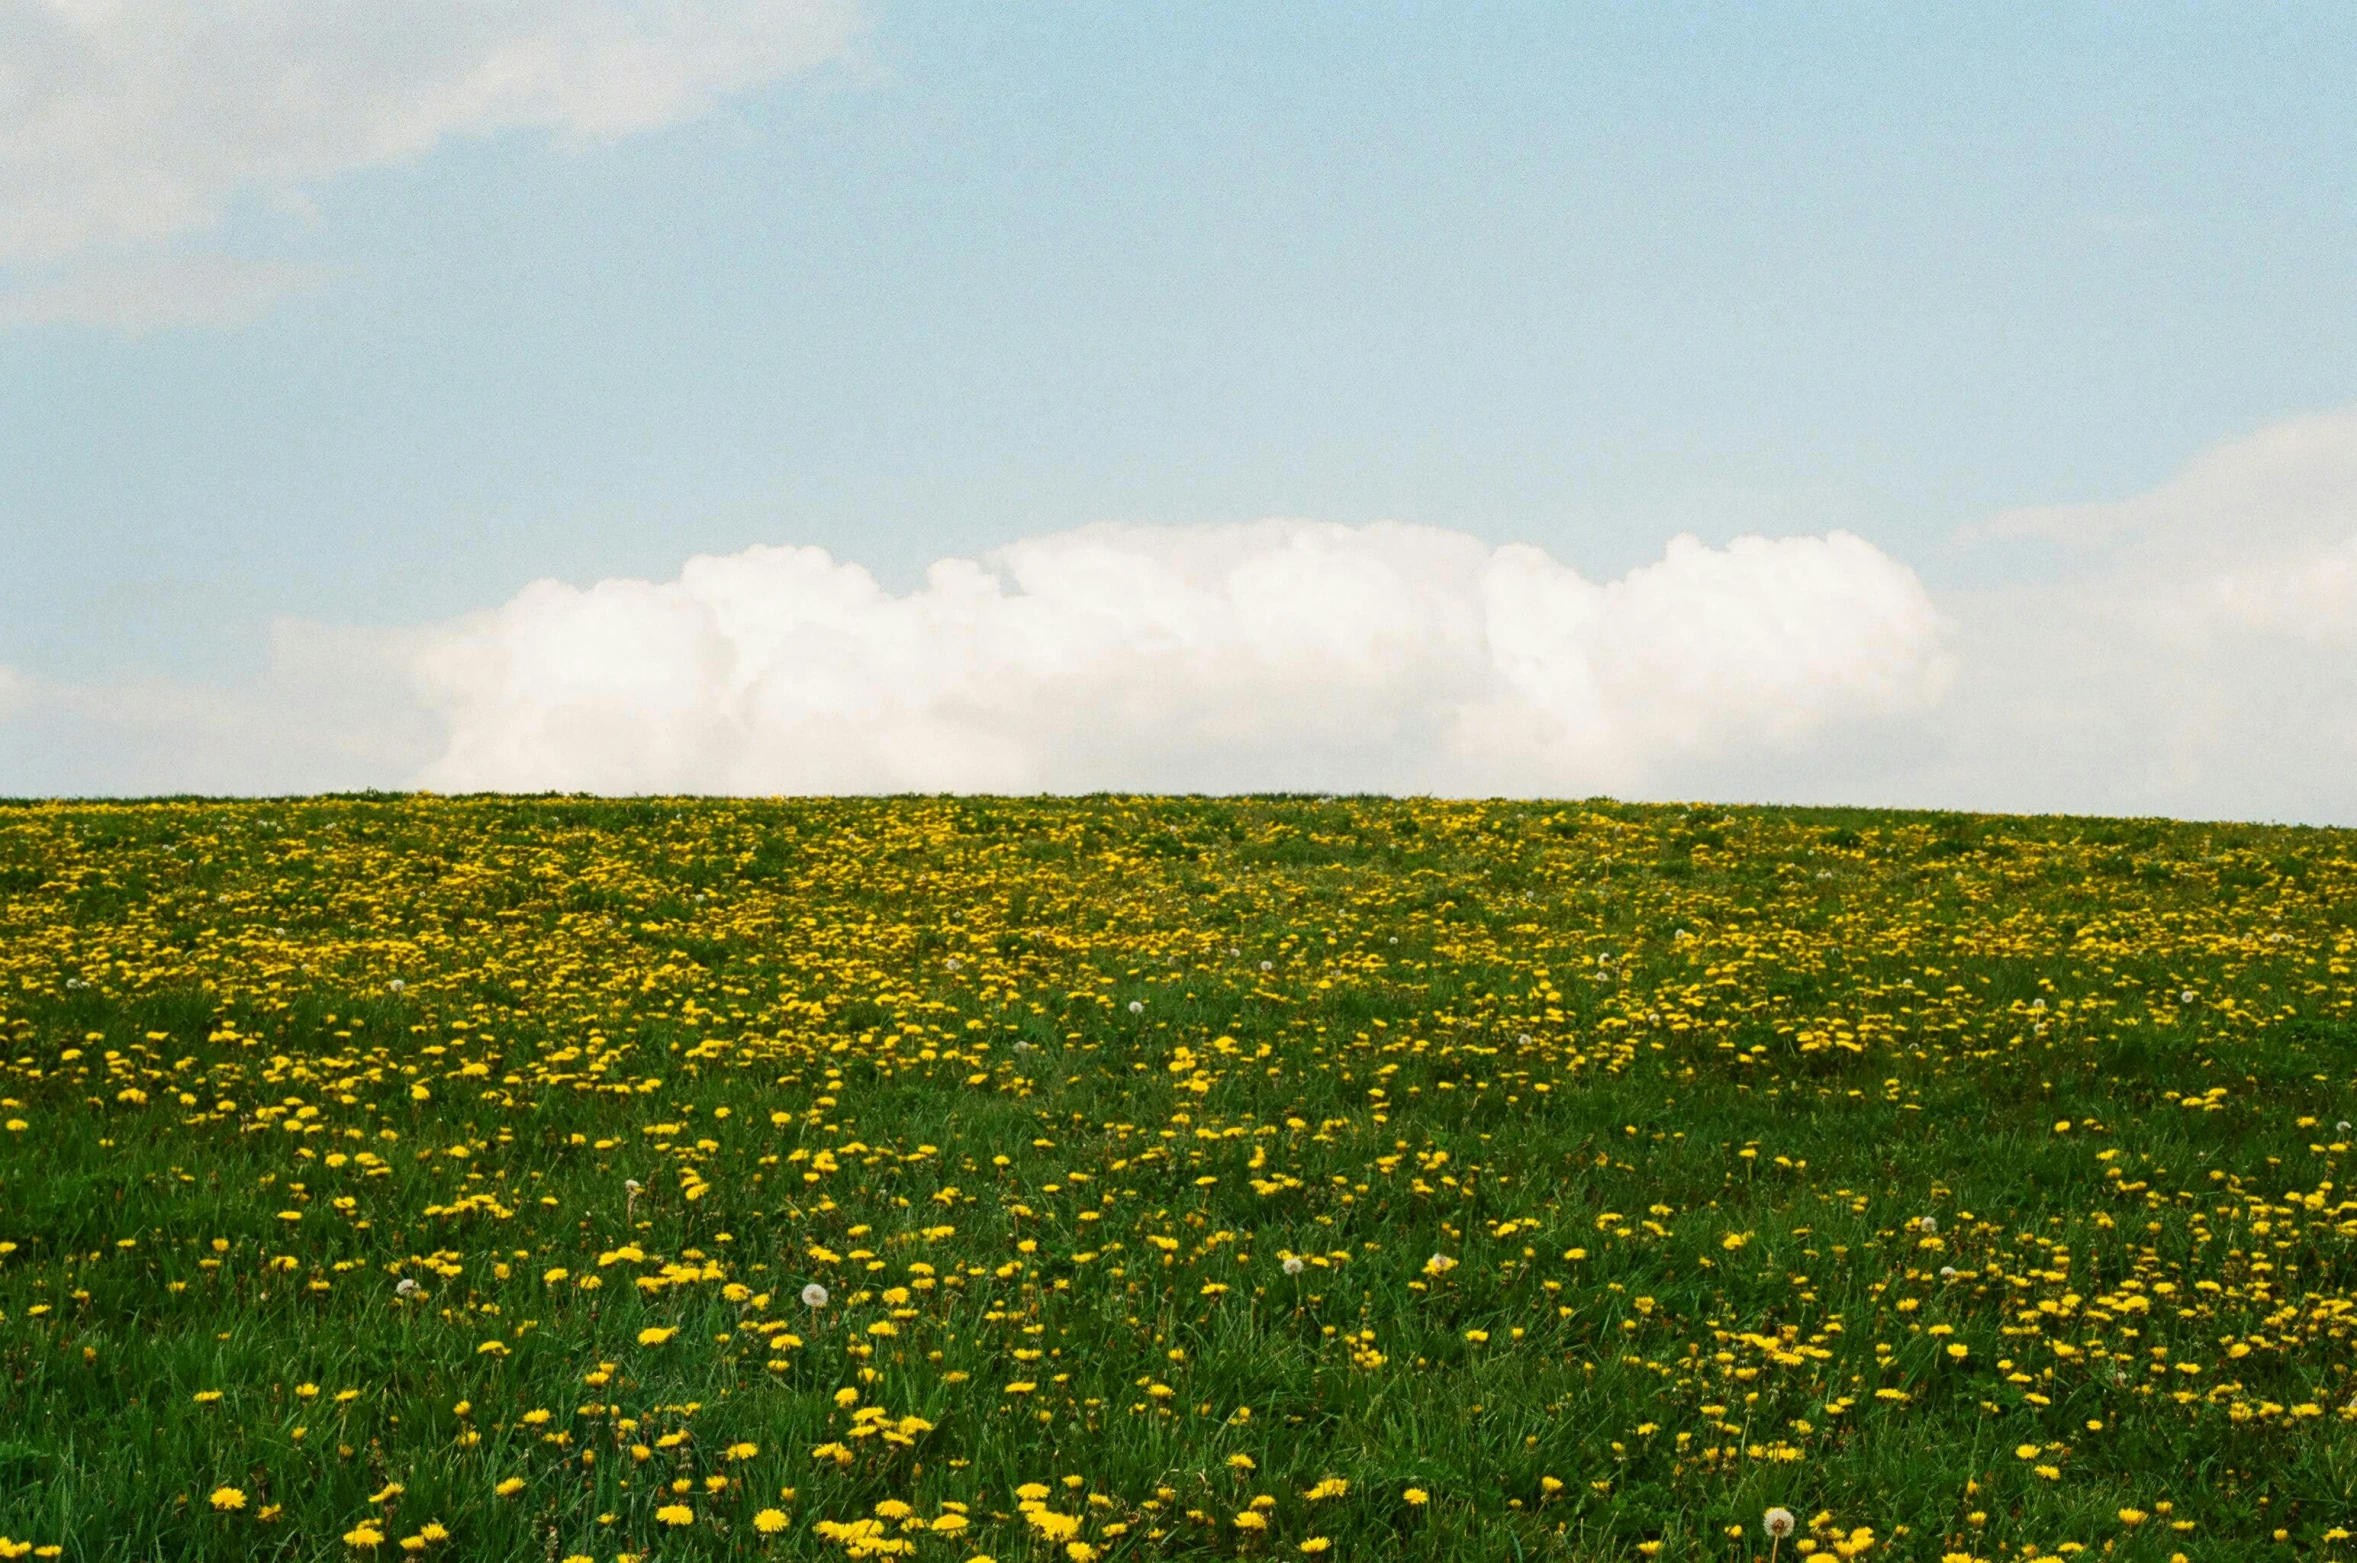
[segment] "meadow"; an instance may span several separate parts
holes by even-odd
[[[2346,1558],[2357,1519],[2357,1195],[2340,1176],[2357,1118],[2357,844],[2347,833],[2148,821],[1327,798],[628,802],[377,797],[0,806],[0,1555],[97,1559],[1160,1559],[2110,1559],[2173,1563]]]

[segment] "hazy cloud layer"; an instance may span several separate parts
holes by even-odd
[[[411,665],[423,638],[414,632],[382,632],[283,620],[274,626],[268,671],[250,687],[223,688],[158,677],[95,683],[50,682],[0,664],[0,796],[302,793],[412,785],[443,745],[442,730],[416,697]]]
[[[2290,421],[2214,448],[2157,489],[2125,501],[2010,513],[1970,533],[1982,547],[2036,549],[2034,583],[1944,601],[1961,627],[1959,696],[1940,717],[1941,754],[1916,775],[1914,789],[1983,806],[2357,822],[2357,411]]]
[[[155,246],[211,231],[241,194],[299,201],[305,188],[347,171],[412,159],[451,137],[531,127],[577,142],[600,142],[694,118],[728,94],[800,70],[846,49],[857,21],[847,0],[269,0],[0,0],[0,266],[33,270],[16,285],[82,306],[19,305],[18,319],[91,318],[106,288],[76,276],[79,265],[155,254]]]

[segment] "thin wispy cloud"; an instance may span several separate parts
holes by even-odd
[[[497,0],[305,4],[276,0],[230,6],[185,0],[93,5],[69,0],[0,0],[0,269],[3,321],[93,321],[145,329],[176,303],[191,322],[227,323],[257,294],[252,271],[225,295],[187,286],[189,261],[157,259],[213,232],[241,196],[299,202],[307,191],[342,174],[412,160],[455,138],[534,129],[573,145],[602,143],[696,118],[730,95],[843,55],[858,34],[858,11],[840,0]],[[159,267],[163,285],[137,304],[115,302],[128,267]]]
[[[324,288],[339,275],[336,268],[201,254],[164,254],[103,261],[67,268],[55,276],[0,294],[0,326],[93,325],[133,337],[174,327],[233,328],[254,320],[284,300]]]

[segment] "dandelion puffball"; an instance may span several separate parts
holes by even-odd
[[[1796,1524],[1795,1518],[1791,1511],[1782,1507],[1772,1507],[1766,1511],[1763,1520],[1764,1530],[1773,1538],[1779,1540],[1792,1534]]]
[[[1921,1231],[1927,1234],[1936,1234],[1939,1230],[1939,1224],[1936,1218],[1929,1215],[1919,1217],[1916,1224]]]
[[[642,1191],[643,1185],[635,1179],[626,1179],[624,1185],[627,1193],[634,1196]]]
[[[1282,1262],[1282,1271],[1288,1276],[1297,1276],[1303,1273],[1305,1266],[1304,1260],[1296,1256],[1288,1256]]]
[[[824,1308],[829,1303],[829,1294],[826,1288],[821,1284],[814,1282],[803,1287],[800,1295],[803,1303],[807,1306],[814,1309]]]
[[[397,1295],[403,1297],[415,1295],[420,1289],[419,1284],[414,1278],[404,1277],[397,1282],[395,1289]]]
[[[1142,1014],[1146,1008],[1143,1000],[1131,1000],[1128,1005],[1129,1012],[1134,1015]]]

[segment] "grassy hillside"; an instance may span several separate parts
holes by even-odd
[[[0,1553],[78,1558],[1197,1558],[1752,1558],[1771,1505],[1799,1516],[1780,1553],[1988,1559],[2094,1551],[2122,1560],[2348,1557],[2357,1469],[2357,1205],[2339,1172],[2352,1144],[2357,856],[2344,833],[2061,819],[1326,799],[635,803],[376,799],[0,808]]]

